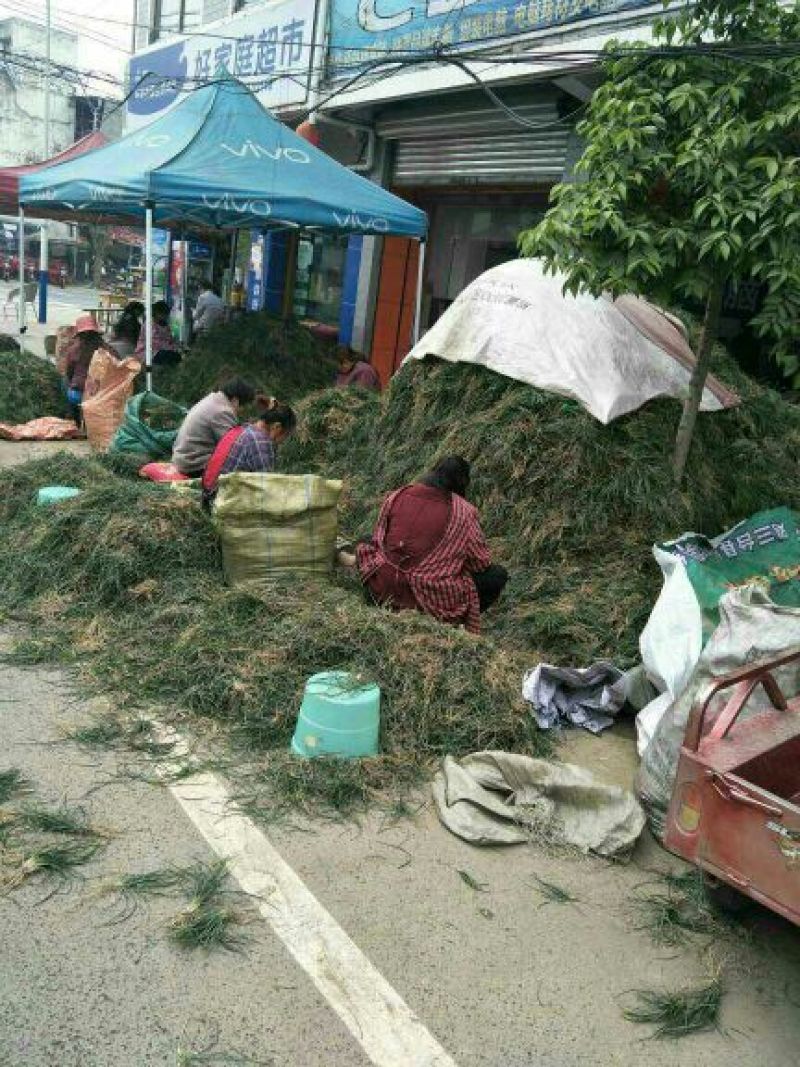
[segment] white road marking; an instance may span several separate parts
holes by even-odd
[[[260,829],[239,811],[218,776],[206,772],[168,785],[181,807],[214,851],[228,861],[231,873],[243,890],[258,900],[260,913],[377,1067],[457,1067],[453,1060],[290,867]],[[187,752],[185,744],[173,732],[164,731],[164,735],[177,742],[174,753]]]

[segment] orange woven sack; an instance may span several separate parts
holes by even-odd
[[[89,365],[83,395],[84,403],[93,398],[102,390],[108,377],[119,365],[119,360],[109,351],[102,347],[96,350]]]
[[[106,451],[123,419],[126,403],[133,391],[134,380],[141,371],[141,363],[134,358],[117,361],[110,357],[114,365],[107,367],[102,385],[93,397],[83,402],[82,409],[87,436],[92,449],[96,451]]]

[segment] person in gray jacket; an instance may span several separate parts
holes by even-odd
[[[256,392],[250,383],[239,377],[235,377],[224,383],[219,390],[207,395],[190,409],[178,432],[173,451],[172,462],[180,472],[190,477],[201,476],[217,444],[227,432],[238,424],[240,407],[253,402]]]
[[[225,315],[225,304],[213,286],[209,284],[199,294],[193,314],[193,328],[195,335],[206,332],[218,324],[224,321]]]

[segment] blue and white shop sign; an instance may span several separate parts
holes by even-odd
[[[269,4],[213,24],[187,37],[171,39],[137,54],[129,61],[129,81],[132,91],[127,107],[127,132],[153,120],[181,98],[185,90],[212,79],[221,69],[243,80],[268,109],[306,103],[314,54],[313,41],[317,0],[274,0]]]

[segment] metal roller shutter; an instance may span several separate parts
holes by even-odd
[[[420,107],[416,113],[406,110],[403,114],[387,115],[378,122],[377,129],[380,136],[395,143],[393,183],[397,185],[424,185],[449,184],[461,181],[529,185],[536,182],[552,182],[560,180],[563,175],[571,126],[560,121],[554,92],[533,103],[513,106],[515,111],[540,128],[535,130],[523,127],[489,102],[433,110]]]

